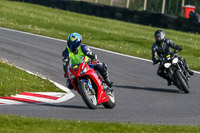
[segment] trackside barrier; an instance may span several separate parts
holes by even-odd
[[[154,13],[146,11],[140,11],[132,10],[125,8],[116,7],[98,4],[81,1],[63,0],[13,0],[16,1],[20,1],[32,3],[41,5],[54,8],[57,8],[70,11],[75,12],[96,16],[107,18],[115,19],[133,23],[158,27],[165,28],[167,28],[181,31],[188,32],[200,33],[200,23],[191,21],[190,20],[186,18],[167,15],[159,13]]]

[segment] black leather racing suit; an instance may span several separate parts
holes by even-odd
[[[156,64],[160,62],[161,61],[160,58],[164,54],[171,51],[171,47],[172,48],[177,51],[178,51],[182,50],[181,46],[177,45],[172,42],[172,40],[166,39],[165,39],[163,43],[159,44],[155,42],[152,47],[152,58],[153,64]],[[164,67],[160,64],[157,71],[157,74],[161,77],[165,79],[170,80],[169,77],[167,77],[164,73]],[[187,67],[185,60],[182,57],[181,61],[182,60],[186,66]]]

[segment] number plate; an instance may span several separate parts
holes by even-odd
[[[170,60],[171,59],[170,55],[168,55],[166,56],[167,60]]]

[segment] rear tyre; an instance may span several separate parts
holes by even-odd
[[[114,93],[114,91],[110,92],[112,91],[108,91],[107,94],[109,98],[109,101],[107,102],[102,103],[105,108],[111,109],[115,107],[116,103]],[[97,69],[96,72],[99,76],[102,81],[103,84],[105,84],[104,78],[103,77]]]
[[[189,92],[189,87],[186,82],[181,75],[179,71],[176,71],[176,76],[181,86],[181,88],[187,95]]]
[[[78,86],[82,97],[85,103],[88,107],[88,108],[92,109],[96,109],[97,107],[97,101],[96,96],[94,90],[91,90],[89,87],[87,82],[79,82],[79,85]]]
[[[108,97],[109,95],[109,101],[104,103],[102,103],[105,108],[111,109],[115,107],[116,103],[115,96],[114,95],[114,91],[111,92],[110,90],[109,92],[107,92]]]

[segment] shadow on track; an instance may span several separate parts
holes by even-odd
[[[68,108],[81,109],[88,109],[88,107],[87,106],[83,106],[71,105],[62,105],[64,104],[60,105],[58,104],[54,104],[42,103],[44,104],[39,104],[43,106],[57,107],[64,108]]]
[[[175,93],[179,93],[179,91],[177,90],[166,89],[162,88],[158,88],[144,87],[131,86],[123,85],[113,85],[114,87],[121,88],[129,89],[142,90],[151,91],[160,92]]]

